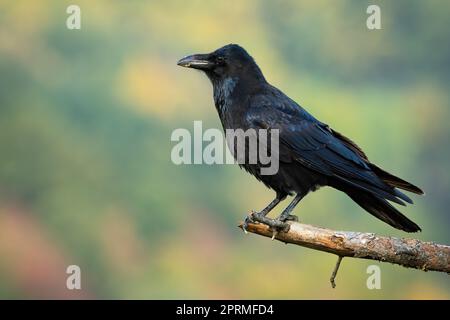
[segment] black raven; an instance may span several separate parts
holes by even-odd
[[[284,221],[297,218],[290,212],[308,192],[317,190],[320,186],[330,186],[345,193],[365,210],[393,227],[409,232],[416,232],[421,230],[418,225],[406,217],[390,204],[387,200],[403,205],[414,202],[398,189],[402,189],[417,194],[423,194],[422,190],[416,186],[385,171],[369,161],[366,155],[354,142],[315,118],[299,105],[278,89],[268,83],[252,57],[239,45],[229,44],[208,54],[197,54],[186,57],[178,61],[178,65],[203,71],[212,82],[215,105],[224,129],[256,129],[279,130],[279,171],[274,175],[261,175],[259,169],[261,165],[244,163],[242,167],[276,192],[276,197],[266,208],[249,216],[246,221],[257,221],[265,223],[274,228],[285,226]],[[295,195],[294,199],[277,219],[270,219],[265,216],[288,195]]]

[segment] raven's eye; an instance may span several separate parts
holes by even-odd
[[[225,58],[221,56],[218,56],[216,59],[216,63],[220,65],[226,64],[225,63]]]

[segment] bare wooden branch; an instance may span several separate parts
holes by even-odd
[[[338,271],[343,258],[342,256],[338,256],[338,259],[335,266],[331,276],[330,278],[330,282],[333,289],[334,288],[336,287],[335,280]]]
[[[388,262],[410,268],[414,268],[426,271],[434,271],[450,273],[450,246],[438,244],[431,242],[424,242],[416,239],[398,238],[382,236],[371,233],[367,233],[343,231],[337,231],[305,224],[290,221],[288,231],[280,232],[275,234],[275,239],[286,243],[290,243],[313,249],[327,252],[335,254],[341,257],[348,257],[377,260],[384,262]],[[250,223],[247,227],[247,231],[253,233],[272,238],[274,234],[272,230],[267,225],[259,223]],[[242,228],[243,224],[238,227]]]

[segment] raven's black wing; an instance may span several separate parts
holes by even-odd
[[[255,128],[279,129],[279,155],[280,161],[296,161],[309,168],[326,176],[333,177],[350,186],[367,191],[388,200],[404,205],[400,198],[411,203],[411,199],[396,189],[388,185],[375,174],[369,165],[367,159],[333,135],[333,131],[325,124],[321,123],[294,102],[288,98],[283,100],[278,95],[277,99],[260,98],[252,101],[246,115],[247,126]]]

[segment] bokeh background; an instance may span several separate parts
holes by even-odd
[[[344,259],[334,290],[328,280],[336,259],[332,255],[271,241],[255,235],[244,235],[236,225],[252,209],[261,209],[273,198],[273,193],[234,165],[196,165],[176,166],[170,161],[171,133],[176,127],[192,130],[193,120],[204,120],[203,128],[220,128],[208,80],[201,73],[177,67],[175,62],[186,54],[211,51],[228,43],[240,43],[254,56],[270,82],[288,94],[317,117],[352,138],[365,149],[371,160],[392,172],[425,188],[427,196],[414,198],[416,205],[401,209],[424,229],[416,238],[450,244],[449,183],[450,56],[449,1],[198,1],[10,1],[0,0],[0,298],[119,298],[123,299],[174,298],[402,299],[450,299],[450,280],[448,274],[428,273],[370,261]],[[307,197],[295,210],[303,222],[337,229],[373,232],[395,236],[409,236],[371,217],[341,193],[325,188]],[[82,30],[66,29],[66,7],[74,2],[82,8]],[[66,266],[73,264],[81,266],[82,291],[66,290]],[[370,31],[366,28],[367,5],[379,4],[382,11],[382,30]],[[366,268],[373,263],[381,266],[382,290],[368,290]]]

